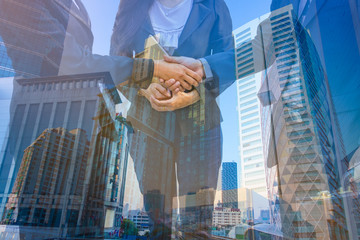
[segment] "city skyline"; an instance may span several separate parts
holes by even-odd
[[[357,116],[356,83],[356,63],[348,69],[331,57],[331,28],[324,20],[334,20],[320,11],[334,6],[313,1],[277,0],[242,4],[235,0],[224,0],[233,18],[233,33],[236,73],[236,81],[216,98],[212,90],[212,78],[206,78],[205,83],[196,88],[201,101],[181,110],[165,112],[156,112],[147,95],[142,94],[135,85],[114,85],[113,72],[104,72],[64,75],[66,67],[81,71],[65,55],[61,56],[62,45],[71,44],[60,37],[48,37],[35,29],[41,25],[30,24],[26,32],[33,33],[35,47],[8,43],[9,39],[26,25],[23,19],[10,16],[10,24],[0,15],[0,32],[5,33],[4,44],[0,36],[0,115],[0,221],[0,238],[9,232],[35,237],[37,229],[42,229],[42,237],[106,236],[119,233],[125,218],[143,234],[159,233],[185,237],[200,235],[204,233],[225,237],[273,237],[277,239],[360,239],[359,161],[360,151],[355,139],[358,131],[354,122]],[[106,63],[116,60],[115,68],[130,59],[109,55],[110,38],[119,0],[111,0],[106,4],[74,0],[60,7],[60,12],[65,8],[71,16],[69,23],[65,13],[62,21],[72,32],[84,36],[85,55],[94,52],[94,58]],[[143,58],[162,59],[164,52],[159,40],[151,36],[145,42],[144,51],[132,55],[142,62]],[[354,46],[345,39],[348,46],[340,46],[338,40],[333,43],[340,60],[349,55],[355,59],[356,51],[349,53],[340,50]],[[336,13],[343,13],[343,19],[351,17],[355,27],[360,25],[354,17],[359,12],[352,9],[351,15],[337,4]],[[355,86],[348,96],[343,91],[350,88],[344,80],[344,88],[338,87],[342,75]],[[360,36],[354,27],[346,25],[343,32],[347,38],[354,32]],[[11,58],[19,76],[14,77]],[[218,50],[208,48],[212,56]],[[203,61],[204,72],[208,75],[207,66]],[[146,81],[138,85],[147,89]],[[47,15],[45,8],[38,12]],[[45,25],[51,30],[55,25]],[[12,20],[21,22],[13,25]],[[43,44],[51,46],[42,49]]]

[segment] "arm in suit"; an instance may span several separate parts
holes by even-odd
[[[17,73],[26,77],[43,77],[48,76],[78,74],[98,72],[110,72],[114,82],[116,85],[121,84],[130,79],[136,83],[140,81],[151,79],[153,74],[154,65],[152,60],[138,59],[126,58],[128,57],[103,56],[92,54],[93,37],[90,26],[90,21],[86,18],[87,13],[84,7],[75,12],[72,1],[62,0],[47,1],[41,0],[28,1],[20,0],[8,1],[10,0],[2,0],[0,3],[0,33],[6,45],[8,54],[12,61],[12,65]]]
[[[210,91],[216,97],[221,93],[228,87],[236,80],[235,73],[235,66],[234,45],[232,33],[232,22],[228,8],[223,0],[214,0],[214,7],[216,15],[216,21],[212,30],[211,35],[211,39],[210,43],[213,54],[205,58],[209,65],[213,74],[213,79],[205,84],[206,89]]]

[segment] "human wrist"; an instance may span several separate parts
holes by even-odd
[[[196,60],[197,64],[198,72],[199,72],[202,79],[205,79],[206,77],[206,76],[203,64],[201,60],[198,59]]]
[[[162,77],[160,76],[162,64],[162,60],[154,60],[154,77]]]
[[[134,85],[145,88],[151,83],[151,79],[153,78],[154,74],[154,61],[151,59],[143,59],[135,58],[133,63],[133,67],[131,79],[131,85]]]

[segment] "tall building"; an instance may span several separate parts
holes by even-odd
[[[13,77],[15,74],[15,72],[12,66],[12,62],[10,58],[8,57],[6,47],[0,35],[0,78],[5,77]]]
[[[17,75],[27,78],[31,78],[49,76],[55,76],[58,74],[64,49],[65,33],[62,27],[69,26],[71,15],[70,13],[62,14],[55,8],[49,9],[46,7],[39,9],[31,8],[25,3],[21,1],[14,1],[4,0],[1,2],[0,21],[0,35],[2,40],[0,40],[0,66],[6,66],[6,69],[11,68],[10,65],[11,64]],[[50,16],[54,16],[54,21],[47,21],[46,27],[39,24],[39,19],[50,19]],[[62,1],[62,8],[71,8],[73,4],[72,1]],[[4,51],[11,58],[11,62],[7,59],[2,58]],[[58,34],[50,33],[49,29],[56,29]],[[26,39],[26,41],[21,41],[18,39]],[[52,10],[52,13],[47,12]]]
[[[296,19],[291,5],[265,15],[242,27],[255,34],[248,41],[238,46],[239,55],[249,53],[249,60],[244,59],[236,64],[242,64],[246,61],[243,68],[249,65],[249,70],[244,76],[264,70],[258,95],[260,101],[261,131],[268,194],[271,205],[271,222],[283,233],[284,237],[295,239],[347,239],[347,230],[343,200],[339,194],[340,186],[340,174],[338,168],[341,160],[337,158],[337,148],[335,142],[335,134],[333,130],[334,116],[331,110],[331,99],[327,84],[326,76],[321,66],[318,55],[310,37],[307,32]]]
[[[91,150],[89,156],[88,186],[86,195],[86,200],[83,204],[84,212],[83,225],[90,228],[91,233],[96,234],[102,233],[105,228],[120,228],[123,210],[127,168],[129,153],[128,127],[120,113],[117,112],[117,106],[122,103],[117,90],[118,89],[114,88],[110,90],[104,89],[99,96],[99,102],[96,115],[94,118],[93,138],[90,146]]]
[[[10,108],[10,123],[8,136],[5,140],[5,145],[0,155],[0,197],[1,195],[0,212],[2,216],[7,197],[10,193],[15,181],[25,149],[30,146],[45,129],[61,127],[67,129],[74,129],[79,128],[84,130],[90,141],[93,128],[93,119],[98,101],[98,83],[103,82],[105,78],[110,77],[102,73],[77,76],[69,76],[26,79],[19,79],[15,84],[13,96]]]
[[[5,206],[10,207],[6,200],[11,198],[12,190],[23,174],[23,170],[19,170],[23,159],[27,157],[29,146],[37,146],[37,138],[47,129],[62,128],[65,133],[69,129],[78,129],[85,138],[89,148],[85,164],[86,164],[85,178],[81,180],[83,187],[76,187],[81,193],[76,201],[79,216],[73,213],[72,223],[63,211],[57,211],[54,218],[60,218],[62,223],[56,236],[62,237],[76,232],[63,231],[65,226],[69,227],[73,224],[77,229],[76,235],[82,232],[97,234],[102,232],[105,227],[111,227],[120,225],[123,206],[128,150],[127,127],[120,115],[116,115],[116,104],[120,104],[120,99],[116,90],[110,91],[114,106],[107,105],[107,100],[100,91],[99,85],[105,85],[111,88],[112,81],[109,73],[96,73],[79,75],[23,79],[17,79],[11,104],[9,133],[0,156],[1,177],[0,186],[1,203],[0,207],[1,215],[6,221]],[[83,175],[77,172],[76,177],[67,180],[71,185],[76,183],[76,178]],[[58,142],[56,146],[64,150],[69,146],[63,142]],[[52,156],[45,155],[41,161],[50,162]],[[82,169],[71,163],[70,169],[75,168],[75,172]],[[61,167],[66,166],[62,161]],[[70,201],[66,206],[71,207]],[[60,194],[59,198],[65,198]],[[56,224],[52,227],[56,228]]]
[[[222,165],[222,175],[221,173],[222,179],[222,202],[224,207],[233,208],[238,208],[238,204],[237,202],[238,198],[238,194],[237,189],[238,189],[237,174],[237,163],[233,162],[223,162]]]
[[[265,176],[264,160],[262,146],[260,112],[260,103],[257,96],[261,83],[261,78],[262,74],[258,65],[254,63],[255,53],[252,48],[252,42],[257,33],[257,19],[233,31],[236,50],[235,55],[237,84],[237,105],[239,124],[239,130],[240,174],[240,185],[245,188],[252,189],[265,197],[267,196]]]
[[[349,224],[352,227],[353,239],[358,239],[360,235],[360,196],[359,192],[360,186],[360,148],[357,148],[351,153],[346,157],[349,161],[349,168],[344,177],[342,178],[344,182],[343,183],[345,197],[346,197],[349,203],[349,206],[352,211],[350,216],[353,216],[353,218],[348,217],[351,223]]]
[[[18,173],[7,204],[4,216],[5,221],[15,224],[26,225],[34,225],[52,227],[56,228],[66,224],[68,228],[73,228],[80,224],[82,213],[82,209],[81,204],[83,196],[85,176],[89,149],[89,143],[85,131],[80,129],[76,129],[69,131],[59,127],[55,129],[46,129],[30,146],[25,149]]]

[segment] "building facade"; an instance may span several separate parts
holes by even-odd
[[[226,208],[219,206],[214,208],[213,215],[213,226],[219,228],[224,228],[238,225],[242,224],[241,213],[240,209],[234,208]]]
[[[62,128],[50,129],[45,130],[30,146],[25,149],[18,173],[7,204],[4,219],[5,222],[12,222],[12,224],[27,225],[33,224],[43,226],[56,228],[66,223],[69,227],[76,227],[81,221],[81,205],[84,188],[85,174],[89,150],[89,142],[84,130],[76,129],[69,131]]]
[[[49,129],[62,129],[63,133],[76,128],[85,143],[74,142],[84,148],[87,143],[88,152],[84,162],[79,166],[75,164],[79,161],[76,156],[70,157],[72,162],[67,166],[64,159],[69,153],[59,153],[61,161],[60,167],[66,167],[75,172],[73,177],[62,176],[63,181],[70,183],[66,185],[80,184],[76,189],[78,195],[74,198],[61,192],[50,201],[51,204],[58,204],[54,219],[61,219],[54,222],[46,221],[52,227],[58,229],[55,236],[73,236],[77,234],[101,234],[106,227],[120,226],[123,203],[127,165],[128,147],[127,131],[128,127],[121,116],[116,115],[115,105],[120,103],[119,95],[115,89],[111,87],[112,81],[109,73],[96,73],[79,75],[25,79],[18,79],[14,88],[14,93],[11,104],[9,133],[2,151],[0,160],[1,172],[1,215],[5,223],[9,223],[9,215],[5,208],[13,208],[13,187],[20,189],[19,180],[25,174],[21,166],[28,153],[33,151],[28,146],[37,146],[38,137]],[[105,85],[111,89],[111,101],[108,101],[100,91],[100,85]],[[65,150],[69,145],[64,142],[55,143],[58,148]],[[40,161],[49,162],[52,158],[45,154]],[[49,179],[51,189],[57,180],[53,177]],[[68,201],[58,203],[56,199],[63,199],[67,197],[72,198]],[[27,222],[14,218],[20,226]],[[43,226],[40,221],[33,226]],[[76,207],[72,207],[72,201],[76,201]],[[41,212],[41,216],[45,214],[47,220],[47,212]],[[67,217],[67,210],[72,211]],[[107,104],[111,102],[114,106]]]
[[[265,176],[264,159],[262,149],[260,103],[257,94],[259,90],[261,82],[261,75],[259,65],[253,61],[257,57],[251,46],[254,39],[257,33],[257,27],[258,19],[251,22],[233,31],[235,42],[235,48],[236,76],[238,80],[236,81],[237,95],[237,105],[239,124],[239,133],[240,171],[241,187],[245,188],[252,189],[265,197],[267,196]]]
[[[237,173],[237,163],[233,162],[223,162],[222,165],[222,175],[221,173],[222,179],[222,203],[224,207],[231,208],[238,208],[238,193],[237,188],[238,190]]]
[[[0,34],[0,78],[7,77],[13,77],[15,74],[15,72],[12,66],[12,62],[10,58],[8,57],[6,48]]]
[[[272,12],[258,19],[257,36],[254,42],[259,50],[259,65],[266,69],[258,94],[261,104],[261,124],[267,179],[268,194],[271,205],[271,222],[279,227],[285,237],[297,239],[348,239],[348,233],[343,200],[339,193],[340,189],[340,173],[339,168],[342,160],[337,158],[338,149],[335,142],[334,121],[334,114],[331,109],[331,99],[327,83],[326,75],[322,68],[317,52],[308,33],[296,19],[291,5]]]

